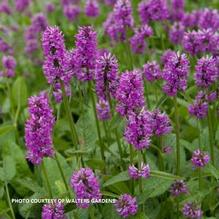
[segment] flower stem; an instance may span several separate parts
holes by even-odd
[[[73,145],[75,145],[77,150],[77,148],[79,143],[79,139],[77,134],[74,122],[72,117],[70,108],[66,93],[64,85],[65,84],[61,81],[60,81],[62,89],[63,97],[64,105],[65,109],[68,119],[70,127],[71,132],[71,136]]]
[[[176,174],[179,175],[180,175],[180,131],[179,116],[178,108],[177,97],[174,98],[175,114],[175,123],[176,127],[175,125],[176,141]]]
[[[162,151],[163,143],[163,139],[161,135],[159,138],[159,141],[160,151],[158,151],[158,155],[160,170],[163,171],[164,169],[164,164],[163,155],[161,151]]]
[[[62,178],[65,185],[65,187],[67,191],[69,198],[71,198],[71,194],[66,180],[65,177],[64,173],[59,160],[57,155],[55,152],[55,159],[60,172]]]
[[[106,139],[107,139],[107,146],[110,147],[109,137],[108,132],[106,121],[103,121],[104,130]]]
[[[124,166],[123,157],[122,159],[123,155],[122,147],[119,137],[119,135],[116,127],[115,132],[115,134],[118,148],[120,156],[121,162],[123,169],[125,169],[125,164]]]
[[[208,117],[208,123],[209,139],[209,143],[210,149],[211,159],[212,165],[215,165],[214,152],[214,143],[213,134],[212,123],[210,110],[209,108]]]
[[[9,183],[5,182],[5,186],[7,198],[9,206],[11,213],[13,219],[16,219],[15,216],[13,208],[11,202],[11,200],[8,188],[8,184]]]
[[[49,195],[50,198],[53,198],[52,193],[51,186],[49,182],[48,176],[45,166],[43,161],[41,165],[43,173],[45,177],[46,182]]]
[[[141,155],[141,151],[138,151],[138,165],[139,171],[141,168],[142,159]],[[142,188],[142,179],[140,176],[139,183],[139,193],[141,194],[143,189]]]
[[[101,137],[100,127],[99,122],[97,117],[96,108],[95,99],[94,94],[92,88],[92,84],[93,83],[89,82],[89,88],[91,96],[93,110],[95,118],[96,125],[99,142],[101,155],[102,160],[105,161],[104,150]]]
[[[131,144],[129,144],[130,156],[130,163],[133,164],[133,149]],[[131,193],[134,194],[134,181],[135,180],[131,179]]]

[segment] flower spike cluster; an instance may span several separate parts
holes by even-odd
[[[142,77],[141,73],[137,70],[132,70],[134,71],[127,71],[121,75],[119,82],[119,83],[116,94],[116,99],[118,102],[116,107],[117,113],[118,111],[121,116],[123,116],[127,115],[129,111],[137,110],[142,108],[143,107],[145,103],[144,98],[144,91]]]
[[[95,0],[87,0],[86,3],[85,8],[85,12],[88,17],[96,17],[98,16],[100,12],[99,11],[99,5],[97,1]]]
[[[207,165],[209,163],[210,159],[209,155],[208,154],[204,152],[199,149],[198,149],[194,151],[192,157],[191,162],[192,160],[192,164],[196,167],[203,167]]]
[[[151,125],[153,121],[149,112],[144,109],[139,113],[133,112],[129,112],[129,114],[127,116],[127,124],[126,126],[124,135],[126,140],[129,144],[131,144],[138,150],[140,150],[149,148],[150,144],[150,138],[153,132]]]
[[[94,174],[94,172],[89,168],[82,168],[78,171],[74,172],[71,178],[71,185],[75,193],[77,199],[90,199],[88,200],[95,199],[100,199],[102,195],[101,196],[100,188],[98,180]],[[80,202],[76,205],[80,208],[87,208],[89,207],[89,203],[84,202]]]
[[[179,91],[185,92],[187,85],[187,79],[190,67],[189,62],[186,55],[184,54],[177,53],[172,51],[167,51],[163,56],[163,63],[164,65],[163,72],[162,76],[166,83],[163,87],[164,92],[168,95],[171,96],[176,96]]]
[[[13,56],[3,56],[2,58],[2,62],[4,69],[3,74],[2,72],[2,76],[4,76],[10,78],[15,76],[16,61]]]
[[[169,16],[169,14],[166,0],[143,0],[139,3],[138,7],[138,10],[141,21],[144,24],[149,22],[150,21],[159,21],[166,20]]]
[[[140,177],[147,179],[149,176],[150,178],[150,168],[149,164],[147,164],[141,163],[141,165],[140,169],[136,168],[134,165],[130,165],[128,169],[128,173],[130,177],[131,178],[136,180],[137,179],[142,178]]]
[[[118,62],[115,56],[108,52],[104,52],[104,54],[99,56],[98,57],[96,61],[95,77],[96,87],[96,91],[98,98],[108,99],[111,97],[115,97],[118,83]]]
[[[52,132],[55,121],[52,110],[49,105],[49,100],[47,95],[44,91],[37,96],[30,97],[28,102],[29,118],[25,125],[25,141],[27,149],[27,156],[28,160],[37,165],[41,163],[44,157],[52,157],[54,154],[52,139]]]
[[[42,213],[42,219],[66,219],[66,218],[64,214],[64,205],[60,202],[56,202],[51,204],[46,204],[43,206]]]
[[[123,41],[127,38],[126,33],[128,28],[132,28],[134,24],[134,21],[132,16],[132,12],[131,1],[129,0],[117,0],[117,1],[114,6],[113,12],[108,15],[107,19],[104,23],[103,26],[106,34],[114,41]]]
[[[146,44],[145,39],[149,37],[153,34],[153,31],[151,27],[146,24],[142,26],[139,26],[141,27],[135,29],[135,33],[130,39],[130,44],[133,52],[137,54],[141,54],[144,53],[146,46]]]
[[[126,194],[122,194],[118,199],[115,204],[116,209],[118,213],[121,217],[126,218],[130,216],[132,216],[136,214],[138,209],[136,198],[131,196],[132,195]]]
[[[83,26],[85,27],[80,27],[79,30],[78,35],[77,33],[75,37],[76,39],[76,47],[73,56],[73,61],[75,68],[75,73],[78,80],[83,81],[88,81],[93,79],[94,77],[95,67],[97,55],[97,40],[96,33],[92,27],[90,26]]]
[[[182,210],[184,216],[189,219],[201,219],[202,217],[203,212],[201,210],[196,204],[192,203],[185,203]]]
[[[171,185],[170,190],[171,195],[175,197],[179,196],[179,195],[184,193],[188,193],[188,188],[186,184],[183,180],[177,180]]]

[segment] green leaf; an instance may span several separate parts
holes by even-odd
[[[114,176],[108,180],[103,184],[103,187],[106,187],[114,184],[119,182],[126,181],[130,179],[128,175],[128,172],[126,171],[124,171],[118,174],[119,175]]]
[[[0,126],[0,136],[4,135],[8,133],[13,130],[14,130],[14,126],[12,125],[2,125],[4,126]]]
[[[16,166],[14,160],[9,156],[5,156],[3,159],[3,168],[0,169],[0,179],[3,181],[8,181],[12,180],[16,173]]]
[[[149,219],[148,216],[146,216],[144,212],[140,212],[131,218],[136,219]]]
[[[162,194],[168,190],[174,179],[168,178],[170,179],[161,178],[151,177],[147,179],[142,181],[143,188],[143,192],[139,195],[138,199],[138,203],[141,204],[142,204],[149,198],[156,197]]]
[[[164,172],[160,171],[151,171],[151,176],[159,178],[172,180],[176,179],[180,179],[182,177],[178,176]]]
[[[45,166],[48,176],[49,182],[51,186],[53,194],[57,195],[55,196],[60,196],[61,194],[66,192],[65,188],[63,188],[63,191],[60,191],[61,187],[60,186],[60,182],[63,182],[60,171],[58,167],[57,163],[55,159],[47,158],[44,159]],[[65,159],[61,154],[57,153],[57,156],[62,169],[66,180],[68,182],[70,182],[70,178],[72,173],[72,169],[69,166]],[[45,177],[43,174],[44,184],[45,186],[46,184]]]
[[[91,160],[87,160],[86,163],[87,165],[93,169],[98,169],[103,170],[105,166],[105,164],[103,160],[95,159],[89,159]]]
[[[207,171],[211,173],[211,175],[215,177],[215,179],[217,179],[218,181],[219,177],[219,170],[215,168],[212,164],[208,164],[204,170],[204,172]]]
[[[12,88],[12,92],[13,100],[16,105],[17,106],[21,107],[26,105],[27,99],[27,88],[25,80],[23,77],[18,77],[14,83]]]

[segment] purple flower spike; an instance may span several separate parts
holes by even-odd
[[[130,165],[128,169],[128,171],[129,177],[136,180],[137,179],[139,179],[140,175],[139,177],[139,172],[138,167],[137,169],[134,165]]]
[[[131,37],[130,40],[131,47],[133,52],[137,54],[141,54],[144,53],[146,46],[146,44],[145,39],[153,34],[153,31],[151,27],[146,24],[140,27],[135,29],[135,33],[134,36]]]
[[[191,31],[193,32],[187,32],[184,34],[183,41],[182,43],[185,50],[186,51],[190,53],[190,54],[194,56],[195,55],[199,54],[201,51],[202,44],[199,38],[199,36],[196,31]]]
[[[69,4],[65,6],[64,5],[63,11],[64,15],[69,21],[73,21],[77,18],[80,13],[80,11],[81,11],[79,6],[73,4]]]
[[[151,115],[153,123],[151,125],[153,129],[153,133],[158,136],[169,134],[172,130],[172,128],[171,123],[169,118],[165,113],[161,113],[159,110],[155,110],[155,111],[151,113]]]
[[[29,112],[29,118],[25,125],[25,142],[27,149],[27,158],[34,164],[41,164],[43,157],[52,157],[54,154],[52,139],[52,132],[55,121],[52,110],[49,105],[49,101],[48,97],[46,93],[42,92],[38,96],[34,96],[29,98],[28,108]]]
[[[157,21],[161,21],[167,19],[169,15],[168,10],[167,4],[166,0],[144,0],[140,2],[138,6],[138,10],[140,17],[142,23],[144,24],[154,20]]]
[[[96,17],[98,16],[100,12],[99,11],[99,5],[97,1],[95,0],[87,0],[86,3],[85,8],[85,12],[88,17]]]
[[[0,13],[4,13],[8,15],[12,14],[11,13],[11,9],[8,3],[8,0],[2,0],[2,2],[0,4]]]
[[[99,98],[108,99],[111,97],[115,97],[118,84],[118,62],[115,56],[108,52],[104,52],[104,54],[99,56],[96,61],[95,77],[96,87],[96,91],[97,95]]]
[[[127,117],[127,124],[124,135],[126,140],[129,144],[131,144],[138,150],[146,149],[149,148],[150,144],[150,138],[153,132],[151,125],[153,122],[153,121],[149,112],[148,112],[143,109],[139,114],[138,114],[134,112],[130,112]]]
[[[118,111],[121,116],[123,116],[127,115],[129,111],[137,110],[142,108],[143,107],[145,102],[144,99],[144,91],[142,77],[141,73],[137,70],[134,70],[129,72],[127,71],[121,75],[119,82],[118,88],[116,94],[116,98],[118,102],[116,107],[117,113]]]
[[[66,218],[64,214],[64,206],[63,204],[59,202],[57,202],[50,204],[46,204],[43,206],[42,213],[42,219],[64,219]]]
[[[139,175],[142,177],[146,179],[150,177],[151,172],[149,164],[146,164],[142,163],[141,165],[141,169],[139,171]]]
[[[106,21],[104,22],[103,26],[106,34],[114,41],[124,41],[127,37],[126,38],[126,33],[128,28],[132,28],[134,24],[134,20],[132,16],[132,9],[131,5],[130,0],[119,0],[115,3],[114,7],[113,12],[109,14]]]
[[[13,77],[14,77],[15,73],[16,63],[16,61],[13,56],[3,56],[2,58],[2,62],[3,66],[5,69],[3,75],[3,76],[10,77],[8,78]]]
[[[87,199],[91,200],[92,199],[100,199],[102,195],[101,196],[100,187],[98,180],[94,174],[94,172],[89,168],[82,168],[78,171],[74,172],[71,178],[71,186],[73,189],[75,193],[77,199],[82,199],[82,202],[81,203],[77,203],[77,206],[80,208],[87,208],[89,207],[89,203],[83,202],[83,200]]]
[[[56,80],[60,79],[64,79],[65,74],[65,70],[64,68],[66,65],[65,58],[65,54],[66,52],[64,42],[64,38],[61,32],[58,27],[48,27],[44,33],[43,32],[42,45],[45,58],[45,59],[43,67],[44,73],[46,77],[49,84],[53,84]]]
[[[199,21],[198,24],[200,28],[205,29],[211,28],[212,29],[215,31],[218,30],[219,26],[219,14],[218,10],[214,9],[216,10],[209,9],[207,8],[202,11],[201,10],[201,15],[198,21]]]
[[[49,3],[46,3],[45,7],[46,9],[47,14],[48,13],[53,13],[51,12],[55,11],[55,5],[51,2],[47,2]]]
[[[118,199],[115,204],[116,210],[121,217],[126,218],[130,216],[136,215],[138,207],[137,203],[136,198],[131,196],[132,195],[126,194],[122,194]]]
[[[200,91],[197,95],[193,104],[189,105],[189,108],[188,109],[190,114],[197,117],[198,119],[202,119],[206,117],[208,113],[208,102],[206,100],[206,96],[204,92],[202,91]]]
[[[166,83],[163,87],[164,92],[168,95],[171,96],[176,96],[179,91],[185,92],[187,85],[187,79],[190,67],[189,62],[186,55],[185,54],[181,54],[171,51],[167,51],[162,59],[166,62],[164,62],[163,74],[163,78],[166,82]]]
[[[110,107],[108,102],[103,99],[100,99],[98,103],[97,102],[96,107],[97,115],[99,120],[106,120],[110,119],[111,115],[110,114]]]
[[[185,217],[189,219],[200,219],[202,218],[202,214],[203,214],[201,209],[199,207],[198,208],[196,204],[192,203],[185,203],[183,207],[182,212]]]
[[[177,180],[171,185],[170,190],[171,195],[175,197],[179,196],[179,195],[184,193],[188,193],[188,188],[186,184],[183,180]]]
[[[184,0],[171,0],[170,18],[173,20],[180,21],[183,19],[184,13],[184,7],[185,3]]]
[[[29,6],[30,0],[15,0],[15,5],[16,9],[18,12],[22,12]]]
[[[85,27],[80,27],[79,30],[78,34],[76,36],[76,48],[73,55],[73,60],[75,67],[76,76],[79,80],[84,81],[88,81],[93,79],[94,75],[96,61],[97,55],[97,42],[96,33],[92,27],[90,26],[83,26]]]
[[[194,151],[192,157],[191,162],[192,160],[192,164],[196,167],[203,167],[207,165],[209,163],[210,159],[209,155],[208,154],[204,152],[199,149],[198,149]]]
[[[156,61],[150,61],[152,62],[147,62],[143,67],[143,71],[146,79],[149,81],[153,82],[153,81],[161,79],[162,73],[160,69],[160,67]]]
[[[171,28],[169,32],[169,36],[170,40],[173,44],[180,44],[182,42],[185,30],[185,28],[183,24],[179,22],[180,23],[175,22]]]
[[[207,88],[211,85],[216,81],[218,77],[218,72],[217,74],[218,69],[217,68],[215,59],[212,57],[204,57],[200,59],[199,59],[195,68],[195,77],[196,85],[199,87],[203,88]]]
[[[149,178],[150,174],[150,168],[149,164],[146,164],[142,163],[140,169],[136,168],[134,165],[130,165],[128,169],[128,173],[130,177],[130,178],[135,179],[135,180],[140,178],[141,177],[145,178],[145,179]]]

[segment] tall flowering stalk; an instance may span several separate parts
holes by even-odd
[[[82,168],[79,170],[74,172],[71,178],[71,186],[73,189],[75,193],[77,199],[80,199],[82,202],[77,203],[77,206],[80,208],[87,208],[89,207],[89,203],[84,202],[87,199],[91,200],[92,199],[99,199],[103,196],[102,195],[100,191],[100,187],[99,182],[93,171],[89,168]]]
[[[74,123],[71,113],[68,101],[67,96],[69,89],[71,79],[74,73],[73,71],[69,70],[70,66],[69,62],[69,53],[66,51],[64,43],[64,38],[61,32],[58,27],[48,27],[44,32],[42,42],[43,50],[45,58],[43,68],[45,76],[47,79],[48,83],[52,85],[54,90],[54,95],[58,103],[64,98],[64,103],[66,112],[68,117],[71,133],[73,145],[78,145],[79,141]]]
[[[46,93],[42,92],[38,96],[34,96],[29,99],[28,107],[29,113],[29,118],[26,123],[25,128],[25,141],[27,149],[27,157],[33,164],[37,165],[41,164],[44,157],[54,157],[54,152],[52,140],[52,132],[55,121],[55,119],[53,115],[52,110],[49,105],[49,101],[48,97]]]
[[[96,33],[92,27],[90,26],[82,26],[84,27],[80,27],[78,32],[75,37],[76,39],[75,46],[76,46],[75,50],[73,54],[73,59],[75,70],[75,74],[78,80],[83,81],[89,81],[94,79],[95,66],[96,62],[97,54],[97,38]]]
[[[66,219],[65,215],[64,214],[64,206],[63,204],[59,202],[57,202],[50,204],[46,204],[43,206],[42,213],[42,219]]]
[[[25,142],[27,149],[27,159],[32,163],[36,165],[42,164],[42,170],[45,176],[46,181],[50,198],[52,198],[52,193],[50,184],[48,179],[48,175],[45,167],[42,161],[44,157],[54,157],[54,152],[52,140],[52,132],[55,121],[52,111],[49,105],[49,100],[47,95],[44,91],[37,96],[34,96],[29,99],[28,108],[30,116],[25,125]]]
[[[108,15],[107,19],[104,23],[103,25],[105,32],[111,39],[112,40],[117,42],[118,41],[123,41],[127,39],[127,32],[128,28],[132,28],[134,24],[134,20],[132,14],[132,9],[130,0],[117,0],[114,6],[113,12]]]
[[[117,104],[116,109],[118,113],[122,116],[128,115],[128,113],[132,111],[141,109],[144,105],[145,104],[144,95],[144,91],[142,77],[141,73],[137,70],[132,70],[134,71],[127,71],[122,74],[120,78],[119,83],[117,90],[116,96]]]
[[[168,95],[174,97],[175,117],[175,122],[176,144],[176,173],[180,175],[180,132],[179,115],[177,99],[177,95],[179,91],[184,92],[187,86],[187,79],[190,67],[189,62],[185,54],[182,54],[174,52],[170,50],[168,50],[163,56],[162,58],[164,67],[163,70],[163,78],[166,82],[163,88],[164,92]]]

